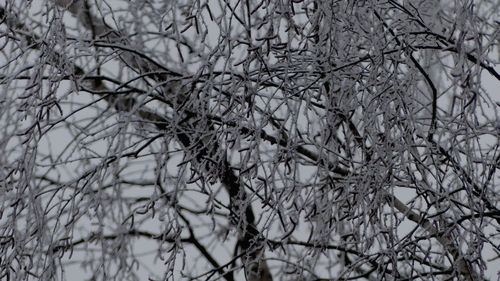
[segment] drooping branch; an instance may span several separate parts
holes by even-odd
[[[242,214],[239,218],[243,219],[240,230],[243,234],[240,245],[242,247],[242,251],[248,254],[250,258],[243,264],[248,268],[247,274],[252,276],[253,280],[273,280],[267,266],[263,261],[261,266],[256,259],[260,254],[261,248],[259,234],[254,226],[255,220],[255,215],[252,209],[250,202],[248,202],[246,194],[238,178],[234,173],[226,159],[223,164],[223,169],[220,180],[225,187],[230,196],[232,209],[237,214]],[[103,95],[103,99],[111,105],[118,111],[130,111],[134,110],[137,115],[142,118],[153,122],[159,130],[163,130],[167,128],[171,122],[167,119],[156,114],[149,110],[141,108],[135,108],[138,102],[133,98],[115,94],[106,87],[100,79],[94,79],[90,91],[96,91]],[[63,1],[56,1],[57,4],[65,8],[69,4],[69,11],[82,21],[84,26],[92,29],[94,35],[102,37],[110,36],[110,39],[116,39],[116,33],[112,30],[101,20],[97,19],[85,5],[83,0],[77,0],[70,3]],[[127,61],[130,62],[129,66],[134,67],[139,72],[148,71],[163,72],[167,71],[168,75],[155,76],[154,79],[164,79],[170,76],[178,77],[179,75],[137,51],[120,45],[112,44],[97,43],[96,46],[118,48],[128,54]],[[177,129],[177,138],[182,145],[187,149],[191,149],[193,144],[192,138],[186,134],[184,129]],[[59,61],[54,63],[55,68],[62,65],[71,65],[71,63],[61,55],[54,53]],[[75,77],[84,77],[87,75],[83,68],[73,65],[74,72]],[[36,40],[36,36],[32,35],[27,31],[23,33],[31,40]],[[206,157],[211,155],[202,155],[210,152],[203,148],[198,157]],[[1,11],[3,16],[6,12],[2,7]],[[25,28],[20,24],[16,24],[17,27]],[[18,21],[14,17],[10,20]],[[80,88],[80,90],[85,90],[85,88]],[[66,62],[61,63],[62,59]],[[160,80],[156,82],[164,82]]]
[[[87,202],[100,209],[121,212],[116,216],[103,213],[98,217],[119,227],[99,223],[112,234],[91,238],[106,240],[121,238],[134,244],[136,236],[158,241],[152,233],[119,228],[123,216],[140,214],[139,224],[153,221],[146,215],[167,211],[184,229],[164,240],[185,243],[207,263],[197,278],[233,280],[242,268],[248,280],[273,280],[267,264],[274,266],[277,279],[289,274],[306,280],[342,280],[386,278],[406,280],[454,277],[472,280],[487,274],[480,271],[484,258],[481,246],[493,242],[482,228],[484,222],[500,223],[500,212],[495,205],[495,176],[498,171],[497,146],[487,147],[481,143],[483,134],[496,136],[496,119],[486,125],[465,123],[480,116],[472,106],[449,123],[457,128],[438,127],[449,120],[441,103],[457,87],[439,94],[436,81],[416,54],[425,49],[424,59],[438,55],[444,72],[449,58],[458,52],[465,63],[473,62],[478,75],[483,68],[496,77],[485,56],[433,34],[420,19],[420,7],[390,1],[375,7],[380,14],[373,16],[373,6],[357,6],[347,2],[314,1],[309,4],[294,2],[284,6],[267,1],[219,2],[225,10],[211,14],[211,2],[201,1],[199,7],[184,6],[185,2],[147,2],[144,10],[131,1],[128,10],[85,0],[51,0],[76,18],[77,22],[65,23],[58,8],[48,6],[48,18],[54,15],[54,25],[39,25],[36,18],[21,22],[15,17],[16,8],[0,9],[7,42],[21,57],[11,58],[0,77],[0,84],[14,95],[0,98],[0,114],[29,108],[27,125],[17,114],[14,123],[4,117],[8,124],[20,124],[11,135],[26,133],[18,138],[39,149],[34,158],[34,197],[48,217],[47,221],[57,223],[54,232],[29,226],[19,228],[36,231],[21,238],[39,243],[43,247],[19,246],[52,261],[82,242],[77,229],[87,216],[80,210]],[[72,134],[64,149],[45,152],[45,142],[60,131]],[[73,181],[59,183],[54,175],[64,179],[67,162],[84,168]],[[8,156],[8,189],[17,184],[13,159],[24,164],[22,157]],[[479,93],[471,100],[481,106],[495,103],[481,87],[478,79]],[[224,261],[210,249],[234,248],[230,261]],[[208,239],[198,234],[198,219],[205,228],[211,218],[213,227]],[[212,25],[220,41],[197,46],[198,40],[212,34]],[[29,202],[31,194],[13,196],[11,208]],[[91,147],[102,140],[109,141],[105,157]],[[113,264],[91,264],[92,270],[113,273]],[[183,61],[177,69],[193,69],[200,65],[199,72],[173,70],[170,59]],[[236,239],[222,240],[215,237],[218,226]],[[36,235],[43,234],[50,238],[66,237],[44,245]],[[430,102],[419,100],[423,86],[427,86]],[[130,180],[139,172],[144,177],[156,176],[156,180]],[[20,60],[38,57],[42,58],[25,67]],[[13,235],[7,233],[1,243],[14,244]],[[153,159],[158,162],[153,170],[141,165]],[[167,201],[161,209],[153,208],[158,199]],[[128,194],[138,189],[149,190],[138,196]],[[207,196],[210,203],[198,202],[198,195]],[[168,273],[175,269],[176,257],[172,257]],[[28,207],[19,216],[31,219]],[[43,31],[39,37],[30,29],[34,26]],[[105,258],[109,251],[103,247],[98,255]],[[184,178],[187,167],[191,167],[191,179]],[[445,149],[447,140],[459,147]],[[132,218],[131,227],[139,228],[137,219]],[[404,230],[408,223],[413,226],[409,234]],[[175,182],[175,191],[164,188]],[[301,236],[310,229],[309,240]],[[7,231],[16,230],[15,226],[6,225]],[[181,51],[194,55],[187,59]],[[30,152],[20,146],[16,151]],[[49,205],[42,201],[51,196]],[[63,225],[67,216],[71,224]],[[64,94],[67,85],[73,88]]]

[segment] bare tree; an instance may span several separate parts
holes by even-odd
[[[500,5],[496,0],[340,1],[133,0],[59,0],[43,1],[5,0],[0,7],[1,33],[0,86],[0,279],[13,280],[483,280],[494,277],[500,256],[499,240],[500,218],[498,171],[500,160],[498,93],[500,75],[495,69],[500,53]]]

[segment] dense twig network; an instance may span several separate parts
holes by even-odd
[[[245,280],[254,281],[287,280],[482,280],[494,278],[499,250],[500,204],[497,168],[500,164],[498,100],[493,91],[500,83],[500,75],[496,69],[500,54],[499,5],[494,1],[390,1],[285,1],[181,0],[159,1],[53,0],[47,2],[7,0],[0,7],[0,91],[0,279],[15,280]]]

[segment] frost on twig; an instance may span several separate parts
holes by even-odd
[[[500,82],[495,66],[499,27],[491,19],[499,10],[491,1],[452,3],[431,0],[407,1],[167,1],[126,1],[52,0],[39,5],[32,1],[6,1],[0,11],[0,279],[25,280],[254,280],[484,280],[493,277],[500,216],[497,179],[499,160],[497,99],[488,85]]]

